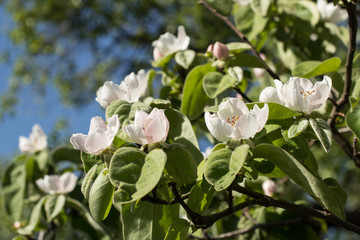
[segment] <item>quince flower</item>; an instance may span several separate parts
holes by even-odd
[[[77,177],[76,175],[70,172],[66,172],[60,176],[56,175],[47,175],[43,177],[45,178],[38,179],[36,180],[36,184],[39,188],[42,191],[49,194],[64,194],[73,191],[76,185]]]
[[[261,110],[257,105],[254,105],[253,109],[249,110],[246,105],[243,101],[237,98],[230,98],[219,105],[219,110],[217,113],[211,114],[208,112],[205,113],[205,121],[206,125],[210,132],[217,140],[222,141],[226,141],[232,139],[238,140],[243,139],[247,139],[254,136],[257,132],[261,131],[265,124],[267,120],[269,111],[267,103]]]
[[[313,111],[319,108],[324,104],[328,97],[331,90],[332,85],[332,81],[330,77],[324,76],[323,80],[314,84],[309,80],[304,78],[295,77],[291,77],[289,81],[284,84],[278,80],[274,80],[276,88],[272,87],[267,87],[261,92],[260,97],[260,102],[273,102],[281,104],[291,109],[298,111],[303,111],[309,114]]]
[[[272,196],[273,194],[276,190],[278,186],[277,185],[274,181],[271,180],[267,180],[262,183],[262,188],[264,192],[264,194],[268,196]]]
[[[95,100],[105,109],[111,102],[118,100],[123,100],[131,103],[138,101],[141,96],[145,95],[147,88],[147,78],[146,73],[142,68],[137,74],[133,73],[126,76],[119,86],[111,81],[106,81],[103,86],[99,88],[96,94],[97,96]]]
[[[157,60],[158,58],[166,56],[180,50],[185,50],[187,49],[190,42],[190,38],[186,35],[185,28],[182,26],[178,26],[178,34],[176,38],[172,33],[166,32],[167,33],[161,35],[158,40],[154,41],[153,41],[152,45],[155,49],[154,50],[154,60]]]
[[[168,134],[169,128],[169,122],[165,114],[163,109],[154,108],[149,115],[144,111],[138,110],[135,114],[134,124],[123,127],[123,131],[126,132],[133,141],[134,142],[140,144],[150,144],[158,142],[162,142],[166,140]]]
[[[207,52],[212,52],[215,57],[220,60],[226,60],[226,59],[229,55],[229,50],[226,45],[218,41],[214,43],[216,44],[210,44],[207,49]]]
[[[71,143],[75,148],[90,154],[98,154],[111,145],[120,127],[120,124],[117,113],[108,119],[108,126],[105,122],[101,117],[92,117],[89,130],[88,135],[80,134],[73,134],[70,140]]]
[[[40,126],[41,125],[35,124],[32,128],[32,132],[30,133],[29,138],[22,136],[19,137],[19,148],[21,152],[26,153],[30,153],[32,154],[36,152],[47,148],[47,137]]]
[[[330,21],[328,22],[338,23],[343,21],[347,19],[348,16],[346,10],[342,9],[337,5],[333,5],[335,4],[333,2],[329,3],[325,0],[318,0],[317,3],[317,8],[320,13],[321,17],[325,20]]]

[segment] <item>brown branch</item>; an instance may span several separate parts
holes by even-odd
[[[274,222],[262,223],[255,224],[251,227],[234,231],[222,234],[212,237],[197,237],[193,235],[189,235],[190,238],[192,238],[200,240],[219,240],[227,238],[233,237],[250,232],[259,228],[264,228],[280,226],[286,226],[296,224],[303,222],[304,221],[300,218],[295,218],[297,219],[294,219],[279,221]]]
[[[282,208],[299,214],[302,216],[309,216],[318,218],[323,219],[336,225],[344,228],[360,235],[360,227],[348,222],[341,219],[330,212],[325,210],[312,209],[307,207],[294,204],[282,201],[277,200],[268,196],[258,193],[246,188],[240,186],[236,184],[232,184],[232,189],[234,190],[256,199],[259,201],[255,204],[261,205],[267,207],[272,206]]]
[[[358,26],[356,12],[356,2],[351,2],[343,1],[348,14],[348,22],[349,40],[349,44],[347,54],[346,66],[345,81],[342,95],[334,105],[333,109],[330,115],[329,124],[332,130],[334,139],[338,144],[350,158],[354,160],[356,166],[360,167],[360,154],[355,154],[350,143],[340,134],[335,125],[336,117],[347,103],[349,98],[350,94],[352,79],[352,72],[354,55],[356,48],[356,35]]]
[[[232,29],[242,40],[244,42],[250,46],[250,49],[253,54],[262,62],[265,67],[266,71],[270,74],[273,79],[280,79],[278,75],[271,70],[271,69],[261,57],[255,48],[243,33],[237,29],[235,25],[225,16],[221,14],[215,9],[210,6],[207,2],[206,0],[199,0],[199,2],[197,3],[204,5],[205,8],[214,15],[220,19]]]
[[[251,102],[249,103],[253,102],[250,98],[237,87],[232,88],[244,99],[248,102]]]

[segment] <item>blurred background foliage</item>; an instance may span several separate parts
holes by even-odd
[[[161,34],[167,31],[175,33],[178,25],[185,25],[187,33],[191,33],[191,48],[205,51],[209,42],[222,41],[228,41],[235,37],[231,31],[204,9],[197,6],[196,1],[177,1],[167,0],[161,1],[149,0],[145,1],[121,0],[110,1],[86,0],[59,1],[55,0],[3,0],[2,4],[7,10],[14,22],[14,26],[8,33],[13,43],[25,51],[14,57],[10,51],[1,52],[2,61],[14,61],[12,76],[8,91],[2,94],[0,116],[4,117],[9,113],[14,113],[14,108],[18,101],[17,92],[22,88],[30,86],[38,96],[45,96],[47,84],[55,86],[61,97],[62,103],[70,106],[81,107],[93,100],[94,94],[104,81],[109,80],[120,82],[124,76],[133,71],[151,66],[149,59],[152,59],[152,48],[151,43]],[[233,3],[231,0],[214,2],[215,7],[225,15],[230,15]]]

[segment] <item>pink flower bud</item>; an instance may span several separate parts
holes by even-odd
[[[216,58],[220,60],[225,60],[229,55],[229,50],[226,45],[220,42],[216,42],[213,47],[213,53]]]
[[[263,190],[265,195],[270,196],[272,196],[274,192],[275,192],[277,188],[277,185],[274,181],[270,180],[265,180],[267,181],[263,182],[262,187]]]
[[[206,52],[211,52],[212,54],[213,50],[213,44],[210,44],[207,49]]]
[[[14,228],[17,229],[21,227],[21,225],[20,221],[15,221],[13,225]]]
[[[153,57],[155,61],[161,58],[162,56],[163,58],[163,56],[159,50],[158,48],[154,48],[153,53]]]

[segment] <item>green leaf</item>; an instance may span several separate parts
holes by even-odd
[[[261,144],[257,145],[254,151],[254,158],[262,158],[267,159],[273,163],[278,167],[285,173],[297,184],[315,200],[331,212],[340,218],[345,219],[343,205],[339,202],[337,197],[333,191],[329,189],[327,185],[319,178],[316,176],[305,166],[288,153],[280,148],[269,144]]]
[[[229,50],[231,54],[232,52],[237,53],[238,53],[248,50],[252,49],[251,48],[249,45],[249,44],[241,42],[233,42],[226,44],[226,45]]]
[[[140,149],[124,147],[116,151],[111,160],[109,169],[111,182],[115,185],[120,187],[114,192],[114,204],[121,204],[135,201],[143,197],[150,192],[156,186],[160,179],[166,163],[167,158],[166,155],[162,149],[155,149],[146,155]]]
[[[236,66],[234,67],[229,67],[227,70],[228,75],[236,80],[236,82],[241,82],[243,79],[243,72],[241,68]]]
[[[236,80],[228,75],[224,75],[220,73],[216,72],[209,72],[204,76],[203,85],[204,90],[208,97],[213,98],[214,98],[220,94],[224,91],[229,88],[235,84]]]
[[[302,115],[301,114],[282,105],[277,103],[267,103],[269,108],[269,113],[268,120],[284,119],[291,118],[298,116]],[[264,105],[265,104],[261,102],[257,102],[255,103],[248,103],[246,104],[249,109],[252,109],[255,104],[257,104],[261,109]]]
[[[265,159],[255,158],[253,162],[254,167],[256,168],[259,174],[270,178],[282,178],[286,176],[287,175],[271,162]]]
[[[88,199],[90,190],[99,173],[103,170],[105,166],[101,163],[102,164],[97,164],[92,167],[86,174],[82,182],[81,189],[81,191],[85,198]]]
[[[320,118],[315,118],[317,119],[310,118],[309,120],[311,126],[322,145],[325,151],[328,152],[330,151],[332,140],[332,133],[330,128],[327,122],[324,120]]]
[[[354,107],[352,111],[350,110],[346,115],[346,123],[347,125],[359,140],[360,138],[360,105],[358,102],[355,107]]]
[[[187,239],[187,236],[190,226],[189,222],[184,219],[178,219],[171,223],[164,240],[183,240]]]
[[[40,152],[37,156],[36,161],[38,166],[40,170],[40,171],[44,171],[46,168],[47,164],[51,163],[50,162],[49,160],[50,160],[49,152],[46,150],[44,150]],[[80,155],[80,154],[79,150],[77,153]],[[67,159],[62,159],[65,160]]]
[[[58,163],[56,162],[65,161],[70,161],[76,163],[76,164],[80,162],[81,160],[81,151],[76,149],[73,149],[73,147],[65,146],[60,146],[51,151],[51,155],[53,162]]]
[[[342,188],[336,179],[332,178],[327,178],[323,179],[324,183],[333,191],[335,195],[338,199],[339,202],[343,205],[345,205],[347,200],[347,194]]]
[[[33,208],[31,214],[28,225],[22,228],[18,229],[18,233],[24,235],[31,235],[37,226],[41,216],[42,207],[46,197],[42,197]]]
[[[210,154],[205,164],[205,168],[204,173],[206,179],[210,184],[214,186],[216,191],[220,191],[225,189],[230,186],[233,181],[235,180],[236,176],[239,172],[244,164],[248,154],[249,145],[243,144],[235,149],[233,152],[229,149],[221,149]]]
[[[126,101],[122,100],[112,101],[107,107],[105,113],[106,119],[108,119],[113,116],[113,115],[118,114],[118,118],[120,122],[121,126],[128,117],[129,113],[131,109],[131,104]]]
[[[98,176],[95,181],[91,188],[89,195],[89,208],[92,215],[96,221],[101,221],[105,219],[109,213],[110,210],[112,205],[112,200],[114,191],[114,187],[111,183],[108,176],[107,169],[104,169]]]
[[[207,180],[202,180],[195,184],[191,190],[189,197],[187,201],[187,205],[195,212],[201,214],[208,208],[213,198],[215,191],[214,187],[205,181]]]
[[[50,222],[60,213],[63,208],[65,204],[66,199],[64,195],[60,194],[58,195],[49,195],[46,199],[46,201],[44,207],[48,223],[49,222]]]
[[[261,60],[255,56],[247,53],[237,53],[239,54],[234,54],[234,57],[230,58],[229,61],[229,65],[232,66],[236,66],[254,68],[265,68],[265,66]]]
[[[2,189],[1,191],[6,201],[4,201],[4,205],[7,212],[12,218],[13,221],[20,221],[23,208],[23,204],[25,196],[26,184],[26,167],[24,163],[17,165],[14,163],[9,165],[5,172],[5,175],[2,184]],[[25,160],[24,158],[20,160]]]
[[[185,184],[189,184],[195,181],[197,176],[197,166],[196,162],[189,151],[184,148],[180,147],[175,147],[165,151],[167,158],[166,164],[165,168],[170,177],[171,177],[172,181],[176,183],[178,187],[180,187]]]
[[[166,56],[162,57],[161,58],[156,60],[157,61],[152,61],[152,66],[156,68],[157,67],[163,67],[169,63],[172,58],[173,58],[176,53],[173,53]]]
[[[198,118],[203,112],[204,107],[208,104],[209,100],[203,89],[202,82],[203,84],[203,79],[206,73],[217,70],[213,66],[212,68],[211,63],[206,64],[198,66],[192,69],[186,78],[183,90],[183,97],[181,107],[181,111],[191,120]]]
[[[169,121],[170,125],[168,136],[173,142],[182,144],[182,145],[186,146],[187,150],[191,153],[197,164],[203,159],[203,156],[199,149],[198,141],[191,124],[188,118],[182,113],[174,109],[166,109],[165,114]]]
[[[172,221],[179,218],[179,205],[160,205],[154,204],[144,201],[140,201],[132,209],[130,204],[125,204],[121,205],[121,221],[123,225],[123,239],[136,240],[153,240],[164,239],[166,233]]]
[[[81,160],[83,163],[85,173],[87,173],[93,166],[97,164],[102,163],[101,159],[101,155],[95,155],[86,153],[82,151],[81,152]]]
[[[299,63],[295,68],[292,73],[293,76],[297,76],[305,78],[308,78],[326,74],[327,73],[334,72],[338,70],[341,64],[341,59],[337,57],[332,57],[322,62],[320,61],[308,61]]]
[[[195,51],[191,50],[186,50],[184,51],[180,51],[176,53],[175,57],[175,61],[185,69],[188,69],[192,63],[196,55]]]
[[[256,13],[261,15],[262,16],[266,16],[271,2],[271,0],[251,0],[250,2],[250,6],[252,10]]]
[[[288,132],[288,136],[289,138],[293,138],[297,136],[302,132],[306,130],[309,124],[309,121],[307,119],[303,118],[299,119],[301,120],[295,122],[289,129]]]
[[[76,210],[90,225],[96,232],[97,234],[97,238],[94,235],[94,239],[103,239],[101,237],[105,235],[106,236],[110,239],[109,235],[106,232],[100,224],[94,220],[94,219],[83,204],[76,200],[68,197],[66,199],[66,205],[71,208]]]

